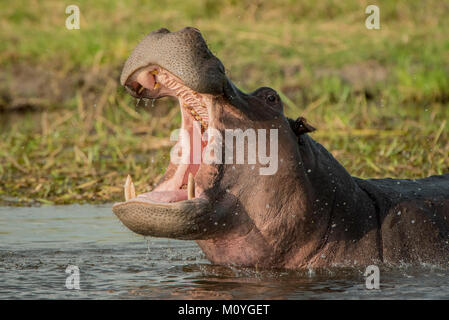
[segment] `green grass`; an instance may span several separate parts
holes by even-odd
[[[173,31],[189,25],[200,28],[212,51],[223,61],[232,80],[246,92],[261,86],[272,86],[282,95],[287,115],[294,117],[302,115],[319,130],[312,136],[332,152],[351,174],[363,177],[391,177],[412,178],[448,172],[449,136],[449,43],[449,3],[445,1],[376,1],[380,8],[381,30],[365,29],[365,8],[370,1],[231,1],[193,1],[180,0],[143,2],[138,0],[112,1],[76,1],[81,11],[81,30],[65,29],[65,3],[60,1],[14,1],[0,10],[0,112],[0,178],[0,199],[9,204],[92,202],[114,201],[123,197],[121,188],[127,173],[132,173],[138,192],[148,191],[161,175],[168,162],[169,134],[180,122],[176,104],[168,100],[157,101],[154,106],[139,106],[117,85],[120,69],[131,50],[146,33],[164,26]],[[30,106],[39,111],[24,113]]]

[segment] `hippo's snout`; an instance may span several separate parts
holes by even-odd
[[[120,79],[121,85],[126,85],[129,78],[137,71],[150,65],[157,65],[167,70],[180,79],[186,86],[199,93],[217,94],[221,94],[227,79],[223,65],[220,60],[213,55],[208,48],[201,34],[196,28],[187,27],[176,32],[171,32],[167,29],[163,28],[150,33],[137,45],[125,63]]]

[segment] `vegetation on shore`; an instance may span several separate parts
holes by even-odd
[[[14,1],[0,11],[0,203],[13,205],[62,204],[77,202],[109,202],[123,199],[122,187],[127,174],[131,174],[138,192],[148,191],[164,172],[169,160],[170,132],[180,125],[179,108],[174,100],[166,99],[137,104],[117,83],[121,67],[131,50],[146,33],[161,27],[177,30],[185,26],[195,26],[201,30],[211,49],[223,62],[231,79],[243,90],[251,91],[260,86],[271,86],[282,95],[287,115],[291,117],[303,116],[318,130],[311,135],[322,144],[355,176],[417,178],[449,172],[449,34],[449,3],[442,1],[379,1],[381,30],[366,30],[365,25],[367,1],[251,1],[175,0],[145,3],[137,0],[115,1],[77,1],[81,14],[81,30],[65,29],[65,2],[51,1]]]

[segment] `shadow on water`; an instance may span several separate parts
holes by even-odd
[[[382,298],[449,298],[449,271],[429,266],[401,268],[381,271],[381,290],[366,290],[363,272],[362,268],[334,268],[315,270],[289,271],[283,270],[258,270],[250,268],[239,268],[210,265],[195,242],[151,238],[148,245],[143,237],[134,234],[124,227],[113,214],[110,206],[73,205],[69,206],[48,206],[33,208],[0,207],[0,299],[16,298],[25,299],[79,298],[84,299],[276,299],[359,299]],[[67,265],[77,265],[80,271],[80,290],[70,290],[65,287]]]

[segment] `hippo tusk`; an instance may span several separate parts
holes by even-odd
[[[127,201],[136,197],[136,195],[135,188],[130,175],[128,175],[125,183],[124,188],[125,200]]]

